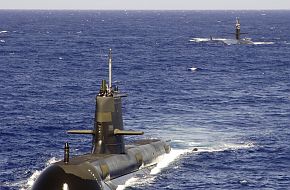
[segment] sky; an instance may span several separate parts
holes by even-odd
[[[0,9],[57,9],[98,10],[235,10],[239,9],[246,10],[254,10],[285,9],[290,10],[290,0],[225,0],[0,0]]]

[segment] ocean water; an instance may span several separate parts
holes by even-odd
[[[123,100],[123,112],[124,124],[127,129],[144,130],[144,138],[160,138],[171,141],[172,151],[148,177],[130,179],[121,189],[280,189],[290,189],[290,56],[289,11],[31,11],[0,10],[0,17],[0,190],[21,189],[28,190],[41,171],[48,165],[63,158],[63,144],[69,141],[72,155],[90,152],[91,136],[67,135],[65,130],[78,129],[89,129],[93,127],[95,96],[99,89],[101,80],[107,78],[107,55],[110,47],[113,51],[113,80],[128,97]],[[195,42],[190,42],[191,38],[233,38],[235,17],[240,17],[243,34],[259,44],[253,45],[230,45]],[[198,147],[197,153],[191,150]],[[133,137],[125,139],[131,142]]]

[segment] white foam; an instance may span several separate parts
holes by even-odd
[[[191,152],[191,150],[189,149],[172,149],[169,154],[165,154],[162,158],[158,163],[157,166],[152,169],[150,173],[151,175],[155,175],[159,173],[160,173],[161,170],[166,167],[175,160],[179,158],[181,155]]]
[[[138,186],[150,183],[151,182],[155,180],[156,174],[157,174],[161,172],[163,168],[165,168],[171,163],[175,160],[177,159],[184,154],[191,152],[191,150],[189,149],[172,149],[169,154],[166,154],[160,157],[159,160],[158,164],[152,169],[149,176],[143,176],[142,178],[138,177],[133,177],[127,180],[124,185],[119,185],[117,189],[118,190],[123,190],[127,187]]]
[[[273,42],[253,42],[253,44],[258,45],[270,45],[275,43]]]
[[[206,42],[210,41],[210,38],[193,38],[189,40],[192,42]]]
[[[217,41],[225,41],[230,39],[222,38],[212,38],[212,40]]]
[[[200,145],[202,144],[199,142],[190,142],[187,144],[191,147],[201,146]]]
[[[0,35],[2,33],[7,33],[9,31],[0,31]]]
[[[194,67],[189,68],[188,70],[192,71],[196,71],[198,69]]]
[[[56,162],[60,161],[60,159],[55,159],[57,158],[53,157],[51,158],[46,162],[46,166],[48,166]]]
[[[44,169],[40,170],[38,170],[34,171],[32,175],[26,180],[23,181],[19,183],[20,189],[21,190],[28,190],[32,188],[32,186],[41,173]],[[45,164],[46,167],[58,161],[60,161],[54,157],[53,157],[49,159]]]
[[[125,183],[124,185],[118,185],[117,189],[115,190],[123,190],[127,187],[129,187],[137,184],[135,183],[138,182],[139,178],[135,177],[131,177],[133,178],[128,179]]]
[[[249,143],[239,144],[225,143],[211,147],[200,147],[198,148],[198,152],[219,152],[227,150],[233,150],[246,149],[254,147],[254,144],[251,142],[247,142]]]
[[[216,42],[224,42],[225,43],[229,40],[231,39],[221,38],[193,38],[189,40],[191,41],[189,42],[198,42],[196,43],[205,42],[211,42],[209,41]]]
[[[115,190],[123,190],[127,188],[128,187],[134,187],[139,186],[139,187],[143,185],[147,185],[155,180],[156,176],[154,176],[150,175],[152,176],[137,177],[133,177],[127,180],[124,185],[118,185],[117,189]]]
[[[142,178],[137,177],[133,177],[126,181],[127,182],[123,185],[119,185],[117,189],[118,190],[122,190],[126,189],[126,187],[138,186],[150,183],[151,182],[155,180],[156,174],[160,173],[163,169],[167,167],[174,161],[181,157],[182,155],[190,153],[214,152],[221,152],[227,150],[232,150],[245,149],[249,148],[254,147],[254,144],[250,142],[246,143],[237,144],[229,143],[222,143],[218,145],[216,145],[212,147],[200,147],[201,143],[196,143],[192,142],[188,144],[192,147],[188,149],[172,149],[170,153],[165,155],[160,158],[160,160],[156,166],[152,169],[150,173],[151,174],[150,176],[146,176]],[[193,145],[198,145],[198,149],[197,151],[193,151]],[[185,142],[182,140],[173,140],[173,142]]]
[[[181,142],[182,143],[186,141],[178,139],[176,140],[172,140],[172,142],[175,142],[180,143]]]
[[[249,182],[246,180],[240,180],[239,183],[242,184],[247,184]]]
[[[32,177],[31,175],[27,181],[26,186],[25,187],[27,188],[21,188],[21,190],[28,189],[30,189],[34,183],[36,179],[37,179],[41,172],[42,171],[36,170],[32,175]]]
[[[0,40],[1,43],[5,43],[5,40]]]

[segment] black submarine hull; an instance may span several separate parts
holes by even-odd
[[[88,154],[75,157],[70,159],[68,163],[61,161],[53,164],[44,170],[35,182],[31,190],[78,190],[82,189],[91,190],[107,190],[117,189],[118,185],[123,185],[130,177],[141,175],[148,175],[153,167],[159,162],[163,155],[170,152],[170,147],[167,141],[156,140],[147,140],[143,141],[139,141],[134,145],[130,145],[126,146],[126,153],[122,154]]]
[[[92,149],[91,153],[77,156],[70,159],[69,154],[69,148],[68,143],[65,144],[64,155],[64,160],[53,164],[44,170],[33,185],[32,190],[108,190],[117,189],[118,185],[125,184],[126,180],[137,175],[145,175],[150,173],[150,169],[156,165],[161,157],[171,151],[168,142],[160,140],[141,140],[137,141],[133,144],[125,145],[124,140],[124,135],[142,135],[143,131],[124,130],[122,115],[122,97],[126,97],[126,95],[120,94],[117,87],[113,88],[111,83],[112,79],[111,76],[112,60],[111,51],[110,49],[109,64],[109,86],[104,79],[100,90],[96,97],[96,105],[94,125],[94,130],[71,130],[67,133],[74,134],[92,135]]]

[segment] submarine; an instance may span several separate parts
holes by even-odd
[[[235,29],[235,37],[234,39],[218,38],[213,38],[211,35],[210,38],[193,38],[189,41],[193,42],[197,42],[214,43],[222,43],[227,45],[242,44],[256,44],[249,38],[241,38],[241,34],[247,34],[245,33],[241,33],[241,27],[240,20],[237,16],[236,20]]]
[[[149,175],[151,171],[163,157],[171,151],[170,142],[157,139],[146,139],[136,140],[134,143],[125,145],[124,140],[124,136],[129,135],[143,135],[145,132],[139,131],[125,130],[123,126],[122,109],[122,98],[128,96],[120,93],[117,86],[112,87],[112,51],[110,48],[109,55],[109,81],[107,85],[106,80],[102,80],[101,87],[96,97],[94,126],[92,130],[70,130],[66,132],[69,134],[88,135],[92,135],[92,148],[90,153],[70,157],[70,150],[69,143],[66,142],[64,146],[64,159],[49,166],[43,170],[32,186],[32,190],[113,190],[117,189],[118,185],[123,185],[126,181],[132,177]]]

